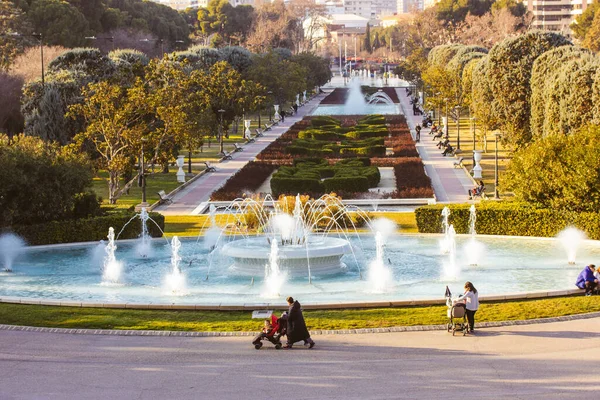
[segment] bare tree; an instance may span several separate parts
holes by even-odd
[[[9,71],[11,75],[19,76],[25,82],[40,78],[42,69],[41,66],[41,52],[39,47],[30,47],[23,53],[18,56],[11,65]],[[43,57],[44,65],[47,66],[52,60],[69,50],[61,46],[44,46],[43,53]]]

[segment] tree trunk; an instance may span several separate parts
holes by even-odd
[[[117,199],[116,195],[119,188],[119,176],[118,172],[114,171],[110,171],[109,174],[109,203],[112,204],[116,204]]]
[[[192,174],[192,153],[191,149],[188,153],[188,173],[191,174]]]

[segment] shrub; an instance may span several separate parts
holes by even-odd
[[[288,177],[280,177],[274,176],[271,180],[271,189],[273,196],[278,196],[282,194],[311,193],[322,193],[324,187],[319,179]]]
[[[425,197],[430,197],[434,194],[431,185],[431,180],[425,173],[423,165],[420,159],[416,158],[408,158],[401,161],[394,166],[394,172],[396,180],[397,192],[394,197],[401,198],[407,198],[409,193],[414,195],[418,193],[421,195],[430,191],[431,195]],[[416,192],[414,189],[424,189]]]
[[[480,234],[549,237],[553,237],[566,227],[574,226],[586,232],[588,237],[595,240],[600,239],[600,214],[595,212],[584,212],[580,213],[555,209],[539,209],[525,203],[511,202],[482,202],[477,207],[476,231]],[[441,219],[441,211],[445,205],[419,207],[415,211],[416,219],[419,232],[426,233],[438,233],[442,232]],[[468,233],[469,210],[470,204],[452,204],[447,205],[450,209],[449,223],[453,224],[457,233]]]
[[[328,179],[323,182],[324,186],[326,192],[346,191],[347,192],[364,192],[368,191],[369,187],[369,183],[368,179],[364,176],[347,176],[337,177],[338,176]]]
[[[225,182],[226,183],[219,189],[211,194],[211,200],[216,201],[220,201],[233,200],[243,196],[245,190],[250,191],[256,191],[274,171],[278,167],[275,165],[259,162],[250,162]]]
[[[11,231],[20,236],[22,236],[29,245],[39,245],[78,242],[98,241],[106,238],[110,227],[114,227],[116,235],[135,214],[130,213],[119,213],[106,216],[65,221],[54,221],[42,224],[28,225],[17,225],[12,227]],[[148,223],[148,228],[149,234],[153,237],[161,237],[164,229],[164,216],[157,213],[150,213],[150,217],[157,223],[160,229],[154,223]],[[141,225],[133,220],[124,230],[119,237],[119,239],[130,239],[139,237],[141,230]]]

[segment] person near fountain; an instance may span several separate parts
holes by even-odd
[[[310,334],[306,326],[302,312],[300,303],[291,297],[287,297],[286,301],[287,301],[289,308],[287,322],[287,344],[283,347],[290,350],[294,343],[300,341],[304,341],[305,345],[308,344],[310,349],[314,347],[315,343],[310,337]]]
[[[591,264],[583,268],[578,276],[576,282],[576,286],[581,289],[585,289],[585,296],[591,296],[593,292],[598,286],[599,279],[594,276],[595,269],[595,265]]]
[[[469,326],[469,332],[474,333],[475,314],[479,307],[478,292],[477,290],[471,282],[467,281],[464,286],[465,292],[457,299],[460,301],[465,301],[466,307],[466,315]]]
[[[485,186],[483,180],[480,180],[478,186],[472,189],[469,189],[468,191],[469,199],[471,199],[476,196],[481,195],[485,190]]]

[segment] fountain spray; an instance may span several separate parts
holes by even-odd
[[[11,233],[7,233],[0,236],[0,254],[3,260],[4,264],[4,270],[7,272],[12,272],[12,267],[15,259],[23,252],[25,247],[25,243],[23,239],[16,235]]]
[[[171,272],[166,276],[165,281],[166,287],[169,294],[180,295],[185,293],[186,282],[185,275],[181,271],[179,266],[181,259],[179,252],[181,245],[181,243],[177,236],[173,236],[171,243]]]
[[[586,233],[574,227],[570,227],[565,229],[559,233],[558,238],[560,241],[567,254],[568,264],[575,264],[577,252],[579,248],[583,242],[586,238]]]
[[[265,266],[265,281],[262,296],[267,298],[280,297],[281,288],[285,280],[285,275],[280,270],[278,262],[279,260],[279,253],[278,242],[274,240],[271,244],[271,248],[269,257],[269,261]]]
[[[103,269],[103,284],[115,284],[119,283],[120,278],[122,270],[122,263],[116,260],[115,252],[117,248],[115,241],[115,237],[114,228],[110,227],[108,235],[108,241],[105,249],[106,255],[104,260]]]

